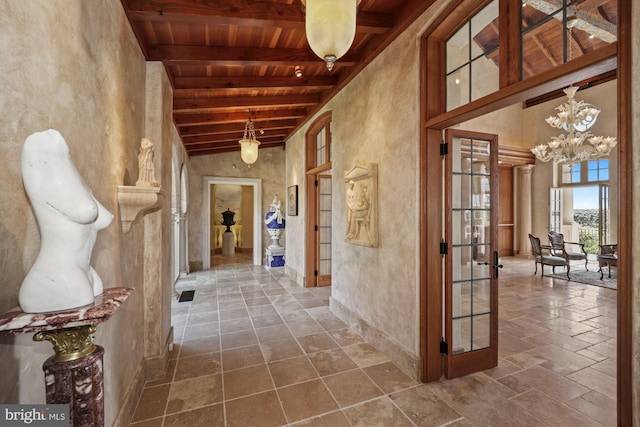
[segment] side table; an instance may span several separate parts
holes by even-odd
[[[103,364],[104,349],[93,343],[97,325],[106,322],[130,295],[134,288],[107,288],[102,295],[96,297],[93,304],[66,311],[43,313],[25,313],[19,309],[14,309],[0,316],[0,335],[15,335],[34,332],[33,341],[46,340],[52,342],[55,354],[47,359],[42,366],[45,374],[46,404],[69,404],[70,414],[70,427],[104,427]]]

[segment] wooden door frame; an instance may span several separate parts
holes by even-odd
[[[211,224],[213,220],[211,217],[211,198],[210,194],[212,185],[230,185],[249,186],[253,187],[253,196],[254,212],[253,225],[254,227],[252,239],[253,243],[253,253],[252,260],[254,265],[262,265],[262,228],[263,224],[261,203],[262,203],[262,178],[241,178],[235,177],[203,176],[202,210],[203,232],[202,231],[203,270],[210,268],[210,254]]]
[[[305,276],[305,287],[313,287],[317,286],[317,282],[315,274],[316,270],[317,250],[317,246],[316,242],[317,238],[315,227],[316,226],[317,204],[316,190],[315,183],[317,175],[331,169],[330,152],[330,146],[331,142],[330,137],[326,141],[328,145],[327,150],[327,158],[328,162],[319,167],[316,167],[316,136],[320,130],[324,129],[332,119],[332,111],[327,111],[317,117],[308,129],[305,135],[305,162],[306,180],[305,184],[306,192],[306,235]]]
[[[616,69],[618,104],[618,154],[619,158],[618,181],[618,229],[631,230],[633,218],[632,193],[633,160],[632,153],[632,101],[631,2],[618,0],[618,42],[526,80],[501,79],[501,89],[495,93],[443,114],[444,86],[438,69],[444,58],[441,41],[430,37],[447,18],[455,17],[460,23],[466,16],[459,0],[443,11],[421,39],[420,68],[421,89],[420,104],[421,129],[419,158],[420,172],[420,235],[419,246],[421,263],[419,272],[420,304],[420,340],[421,380],[426,381],[438,380],[441,376],[441,357],[439,343],[442,333],[442,282],[440,244],[443,234],[442,219],[442,162],[439,150],[443,129],[530,98],[563,88],[574,82]],[[617,406],[618,426],[629,426],[633,425],[633,336],[632,319],[634,299],[631,262],[620,262],[618,271],[617,368]],[[622,260],[633,260],[632,243],[627,235],[619,234],[618,250]],[[503,6],[501,1],[500,19],[507,19],[507,15],[514,13]],[[512,42],[501,57],[510,57],[515,50]],[[429,75],[438,77],[429,79]]]

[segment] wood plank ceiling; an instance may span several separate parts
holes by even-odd
[[[283,146],[286,138],[301,125],[360,71],[397,36],[432,4],[434,0],[362,0],[358,10],[356,36],[350,51],[337,62],[332,72],[311,50],[306,40],[304,25],[304,8],[299,0],[120,0],[147,61],[162,61],[174,89],[173,109],[174,121],[189,156],[212,154],[240,150],[238,140],[243,136],[244,126],[250,112],[261,148]],[[295,77],[296,66],[300,68],[303,77]]]
[[[244,126],[250,112],[261,148],[283,146],[286,139],[370,62],[411,23],[432,5],[435,0],[361,0],[358,10],[355,40],[348,53],[337,61],[331,72],[311,50],[306,40],[304,8],[300,0],[120,0],[146,59],[163,63],[174,89],[173,109],[174,121],[189,156],[239,151],[238,140],[243,136]],[[562,4],[562,0],[525,0],[522,7],[523,43],[523,77],[527,78],[610,43],[615,39],[617,20],[617,0],[576,0],[567,10],[572,14],[573,28],[569,35],[563,34],[562,15],[557,13]],[[475,35],[474,40],[488,58],[498,61],[497,19]],[[295,70],[298,66],[303,77],[296,77]]]

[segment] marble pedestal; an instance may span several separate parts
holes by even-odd
[[[273,269],[275,268],[284,269],[285,262],[284,258],[285,252],[284,247],[276,247],[272,248],[271,246],[266,249],[265,260],[265,265],[267,269]]]
[[[64,362],[55,362],[56,356],[52,356],[43,363],[43,369],[45,373],[46,399],[47,403],[65,403],[70,405],[71,426],[104,426],[103,361],[104,348],[96,345],[94,351],[83,358]]]
[[[223,234],[222,243],[222,255],[229,256],[235,254],[235,240],[233,232],[229,231],[225,231]]]
[[[96,297],[93,304],[66,311],[45,313],[24,313],[19,308],[0,315],[0,335],[15,335],[34,332],[33,341],[49,340],[53,345],[55,354],[46,360],[42,366],[45,374],[46,404],[68,404],[70,411],[70,427],[104,427],[103,370],[103,348],[93,344],[94,336],[98,324],[106,322],[132,292],[133,288],[107,288],[103,294]]]

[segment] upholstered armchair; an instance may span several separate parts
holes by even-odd
[[[537,265],[540,264],[541,266],[542,277],[544,277],[544,266],[547,265],[552,266],[552,272],[555,273],[555,267],[561,266],[562,267],[566,267],[567,280],[571,280],[569,275],[570,269],[569,260],[563,256],[556,256],[551,253],[552,248],[546,245],[542,245],[539,238],[529,234],[529,238],[531,243],[532,251],[535,258],[535,270],[534,275],[537,274]]]
[[[601,274],[601,280],[603,277],[603,271],[604,267],[608,267],[609,273],[609,277],[611,277],[611,267],[617,267],[617,244],[606,244],[604,245],[600,245],[600,250],[599,254],[597,258],[598,260],[599,270]]]
[[[584,248],[584,243],[565,241],[562,233],[552,231],[548,233],[551,250],[550,249],[552,255],[566,258],[569,261],[580,260],[584,260],[585,264],[585,269],[588,270],[588,263],[587,254]]]

